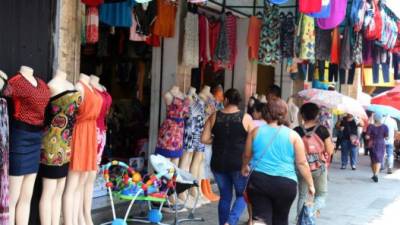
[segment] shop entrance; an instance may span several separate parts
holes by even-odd
[[[257,76],[257,89],[256,89],[258,94],[266,94],[266,92],[270,86],[274,85],[275,81],[275,74],[274,67],[270,66],[258,65]]]

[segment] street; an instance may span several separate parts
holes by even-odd
[[[373,183],[369,166],[369,157],[360,154],[359,165],[356,171],[352,171],[349,167],[347,170],[340,170],[340,152],[338,152],[331,167],[329,177],[329,194],[327,200],[327,207],[321,211],[321,216],[317,221],[317,225],[400,225],[400,170],[396,170],[393,175],[387,175],[386,171],[380,175],[379,183]],[[204,217],[205,221],[203,224],[208,225],[218,225],[217,217],[217,203],[213,203],[199,208],[196,212],[196,216]],[[290,221],[289,225],[295,224],[296,200],[292,206]],[[244,213],[241,219],[240,225],[246,224],[247,218],[247,213]],[[171,216],[164,213],[165,218],[164,222],[170,222]],[[399,168],[400,163],[396,162],[396,167]],[[125,212],[126,206],[121,206],[124,208],[121,212]],[[187,216],[183,212],[181,216]]]

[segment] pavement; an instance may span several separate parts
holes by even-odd
[[[379,183],[374,183],[371,179],[371,172],[369,166],[369,157],[360,154],[359,163],[357,170],[353,171],[349,168],[346,170],[340,170],[340,151],[335,157],[329,175],[329,190],[326,208],[321,211],[321,216],[317,220],[317,225],[400,225],[400,163],[396,162],[396,169],[393,174],[389,175],[385,171],[379,175]],[[195,215],[204,218],[205,223],[197,222],[190,224],[218,225],[217,217],[217,203],[213,203],[203,206],[197,209]],[[96,224],[100,224],[112,218],[110,207],[94,211],[93,217]],[[296,224],[295,217],[296,209],[295,209],[297,199],[292,206],[290,217],[289,224]],[[126,212],[127,204],[122,202],[117,208],[121,217]],[[173,216],[164,213],[164,223],[173,223]],[[246,224],[248,213],[244,212],[239,224],[242,225]],[[179,215],[183,218],[188,214],[183,213]],[[138,225],[141,223],[129,223]]]

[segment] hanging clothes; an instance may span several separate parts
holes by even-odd
[[[353,26],[355,32],[360,32],[363,27],[365,15],[367,8],[367,4],[366,0],[353,0],[350,13],[350,20]]]
[[[330,61],[331,56],[332,38],[332,30],[322,30],[317,26],[315,27],[316,31],[316,38],[315,36],[316,41],[315,46],[315,55],[316,59],[324,61]]]
[[[131,12],[136,3],[135,0],[127,0],[123,2],[113,3],[105,3],[100,5],[100,21],[110,26],[121,27],[131,27],[132,25]]]
[[[319,12],[309,13],[308,15],[314,18],[327,18],[329,17],[331,12],[331,0],[322,0],[322,7],[320,11]]]
[[[81,5],[80,10],[81,22],[80,26],[81,34],[81,44],[83,47],[86,43],[86,7],[85,5]]]
[[[281,36],[281,45],[282,57],[285,58],[292,58],[294,55],[294,45],[295,27],[293,14],[291,12],[284,16],[281,20],[281,32],[280,30]]]
[[[316,13],[321,11],[322,7],[322,0],[299,0],[299,12],[302,13]]]
[[[95,7],[96,7],[103,3],[105,1],[101,0],[82,0],[80,1],[88,6]]]
[[[188,67],[193,68],[197,68],[199,65],[199,26],[198,15],[190,12],[188,12],[185,19],[184,30],[184,38],[183,49],[182,64]]]
[[[226,18],[226,32],[228,43],[229,53],[229,57],[227,62],[226,63],[228,69],[232,69],[236,61],[237,51],[237,20],[235,16],[233,14],[229,13]]]
[[[98,42],[99,38],[99,12],[97,7],[93,7],[93,6],[87,8],[86,17],[86,43],[93,44]]]
[[[237,40],[235,36],[234,40],[231,40],[233,34],[232,33],[232,22],[231,18],[233,17],[235,25],[236,25],[236,20],[232,14],[232,16],[232,17],[227,15],[223,14],[220,19],[221,25],[220,32],[218,38],[216,49],[213,58],[213,60],[219,63],[224,64],[230,64],[231,57],[234,53],[235,49],[232,48],[234,43],[230,43]],[[234,31],[235,33],[236,36],[236,34],[236,27]],[[228,23],[229,20],[229,25]]]
[[[0,224],[5,224],[3,225],[9,224],[9,124],[7,106],[7,101],[3,98],[0,97],[0,155],[0,161],[1,159],[0,166]]]
[[[110,94],[106,91],[100,91],[96,89],[95,90],[102,98],[102,104],[101,108],[100,113],[96,121],[97,144],[98,148],[97,149],[97,165],[101,164],[104,148],[105,148],[106,140],[107,125],[106,120],[112,104],[112,98]]]
[[[378,4],[374,1],[373,0],[371,5],[370,3],[370,8],[371,9],[367,10],[364,27],[365,25],[364,37],[368,40],[379,40],[381,37],[382,33],[382,29],[383,23],[381,13],[379,9]]]
[[[129,40],[132,41],[145,41],[147,37],[148,36],[144,36],[137,33],[137,26],[138,24],[136,20],[136,16],[132,13],[132,25],[130,29],[130,33]]]
[[[331,60],[330,60],[332,64],[334,64],[339,65],[340,59],[340,51],[341,47],[340,42],[340,32],[338,27],[334,29],[332,33],[332,39],[331,56]]]
[[[146,8],[142,5],[144,4],[139,4],[135,6],[134,11],[135,18],[137,22],[137,26],[136,31],[139,35],[146,36],[150,35],[151,31],[151,27],[155,21],[157,12],[157,8],[156,3],[155,1],[151,1]]]
[[[211,62],[213,69],[213,71],[217,71],[218,69],[222,68],[222,64],[219,62],[214,60],[214,56],[216,53],[216,49],[218,45],[218,42],[221,30],[221,23],[218,21],[208,20],[209,38],[209,50],[212,61]]]
[[[208,34],[209,33],[208,28],[208,21],[206,16],[204,15],[199,15],[199,56],[200,58],[199,59],[200,63],[208,62],[210,59],[210,50],[208,47],[209,43],[209,39]]]
[[[351,52],[351,42],[352,34],[351,27],[347,26],[345,28],[341,45],[340,56],[340,68],[342,69],[349,70],[351,67],[353,63]]]
[[[260,36],[260,46],[258,54],[258,59],[259,64],[266,65],[273,65],[280,62],[281,58],[280,43],[280,23],[279,10],[279,6],[275,5],[266,4],[264,8],[263,24],[262,24]]]
[[[347,6],[347,0],[331,0],[331,5],[330,16],[326,18],[318,18],[317,21],[317,25],[322,29],[332,29],[336,27],[341,24],[344,19],[345,19]]]
[[[298,31],[299,32],[298,34],[300,38],[300,49],[299,58],[302,60],[308,60],[312,63],[316,62],[315,61],[315,27],[314,18],[311,17],[304,14],[301,14],[300,19],[300,23]]]
[[[260,35],[262,23],[262,20],[260,19],[256,16],[252,16],[249,20],[249,24],[247,40],[248,50],[248,56],[250,61],[254,61],[258,59],[258,51],[260,43]]]
[[[355,40],[354,45],[352,49],[352,60],[356,65],[360,65],[363,64],[363,38],[361,33],[356,33],[355,36]]]
[[[157,0],[156,5],[157,3],[157,15],[156,19],[154,23],[153,34],[158,35],[156,36],[168,38],[174,37],[175,33],[175,22],[177,10],[177,4],[168,0]]]

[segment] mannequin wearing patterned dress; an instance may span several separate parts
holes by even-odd
[[[48,109],[48,114],[46,119],[48,122],[45,126],[45,131],[43,139],[40,170],[43,178],[43,189],[39,205],[40,209],[40,217],[41,225],[59,225],[60,223],[62,200],[62,196],[65,188],[65,184],[71,152],[70,142],[72,134],[72,130],[75,120],[75,116],[80,103],[80,93],[75,89],[74,85],[67,80],[67,74],[61,70],[57,70],[55,75],[48,85],[50,89],[51,97]]]
[[[72,152],[70,166],[70,170],[67,179],[67,184],[64,196],[63,206],[64,224],[67,225],[93,225],[92,218],[88,214],[83,206],[86,195],[92,195],[92,193],[87,193],[86,190],[89,173],[97,171],[97,165],[96,161],[97,155],[96,122],[101,106],[102,102],[101,96],[98,95],[90,84],[90,76],[81,73],[80,76],[79,81],[75,86],[77,90],[81,93],[82,101],[78,111],[77,118],[74,128],[72,142]]]
[[[188,92],[188,97],[190,100],[190,111],[189,116],[186,120],[185,127],[184,148],[184,152],[180,160],[179,167],[184,170],[189,172],[198,179],[200,179],[204,155],[205,146],[200,141],[202,132],[204,127],[205,119],[205,104],[203,100],[196,94],[196,89],[193,87],[191,87]],[[193,204],[196,196],[196,188],[191,188],[188,203],[189,208]],[[202,196],[198,205],[209,203],[209,201]],[[181,194],[180,199],[185,198]]]
[[[35,77],[33,68],[25,66],[21,66],[19,73],[10,79],[4,92],[6,96],[10,98],[13,105],[13,113],[10,134],[10,158],[9,177],[10,203],[9,207],[10,211],[10,225],[28,225],[31,201],[34,185],[39,168],[40,152],[40,148],[42,136],[42,129],[44,121],[44,112],[50,97],[50,92],[45,82]]]
[[[164,121],[159,131],[156,149],[155,153],[163,156],[169,158],[175,165],[179,165],[179,159],[183,152],[184,121],[184,119],[187,115],[189,110],[189,105],[188,100],[184,94],[180,91],[178,86],[173,86],[169,91],[164,94],[164,99],[167,105],[167,117]]]
[[[7,102],[5,98],[2,98],[2,92],[6,84],[8,77],[4,72],[0,71],[0,224],[9,224],[9,194],[8,169],[9,161],[8,163],[9,153],[9,127]]]

